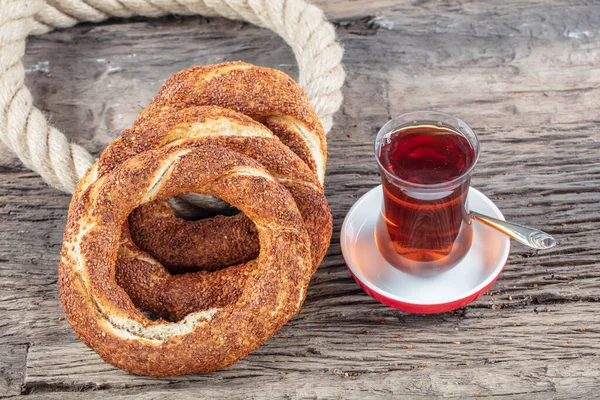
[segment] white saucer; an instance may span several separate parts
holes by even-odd
[[[358,200],[348,213],[343,223],[340,238],[342,253],[348,267],[357,282],[370,296],[386,305],[400,310],[417,313],[440,313],[460,308],[475,300],[491,286],[502,271],[509,255],[510,239],[505,235],[485,225],[474,221],[474,235],[472,245],[468,252],[456,266],[433,276],[419,276],[402,271],[386,261],[379,251],[375,239],[375,229],[380,216],[383,199],[383,191],[381,185],[369,191]],[[474,188],[470,188],[468,199],[469,209],[504,220],[503,215],[491,200]]]

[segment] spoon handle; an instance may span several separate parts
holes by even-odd
[[[548,249],[554,247],[556,243],[555,239],[550,235],[542,231],[529,227],[497,219],[472,211],[471,210],[470,215],[471,218],[500,231],[521,243],[532,248],[539,249]]]

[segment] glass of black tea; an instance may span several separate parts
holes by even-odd
[[[394,118],[382,127],[377,136],[375,144],[375,153],[381,172],[384,195],[381,218],[376,231],[377,246],[388,262],[401,269],[417,273],[436,273],[449,269],[460,261],[470,248],[473,237],[473,228],[469,221],[467,199],[472,171],[478,159],[480,146],[476,135],[463,121],[446,114],[435,112],[413,112]]]

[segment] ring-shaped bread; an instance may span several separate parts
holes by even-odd
[[[246,222],[254,226],[243,213],[234,217],[220,218],[190,222],[177,218],[166,203],[159,201],[141,206],[130,215],[128,232],[136,239],[134,246],[128,234],[122,236],[122,245],[117,264],[117,281],[139,308],[165,318],[178,319],[198,309],[229,304],[239,295],[235,288],[225,287],[230,279],[236,279],[237,266],[212,274],[199,274],[193,284],[183,275],[172,275],[155,266],[152,259],[158,260],[172,272],[186,272],[198,270],[206,260],[231,261],[232,254],[243,255],[245,246],[253,246],[256,236],[250,234]],[[184,143],[191,145],[218,145],[254,158],[291,193],[300,211],[310,238],[313,270],[317,268],[327,251],[332,229],[332,219],[326,199],[316,178],[301,160],[265,127],[242,114],[218,107],[192,107],[163,117],[147,127],[143,124],[123,133],[122,139],[125,144],[132,137],[145,139],[121,151],[131,158],[137,153],[160,147],[178,145]],[[111,158],[101,156],[99,164],[102,171],[110,170]],[[137,246],[150,250],[141,251]],[[166,260],[164,254],[171,255]]]
[[[153,100],[138,116],[134,125],[142,124],[151,125],[157,120],[161,120],[165,114],[196,106],[218,106],[240,112],[265,125],[287,146],[302,159],[317,176],[320,183],[323,184],[325,173],[327,154],[325,133],[303,90],[291,77],[280,71],[241,62],[226,62],[218,64],[203,66],[194,66],[176,73],[166,80]],[[120,142],[120,138],[113,142],[111,159],[119,160],[121,145],[129,145]],[[127,155],[122,155],[121,162]]]
[[[151,122],[143,122],[123,132],[120,139],[119,159],[115,160],[111,144],[99,159],[98,170],[100,174],[110,171],[124,159],[128,159],[141,152],[160,147],[185,143],[194,143],[218,145],[252,158],[260,163],[284,186],[291,192],[303,217],[312,242],[313,265],[316,270],[327,250],[332,232],[332,218],[322,187],[316,177],[304,163],[268,129],[243,114],[219,107],[191,107],[176,112],[165,114]],[[184,272],[206,269],[210,270],[247,261],[259,251],[253,225],[241,214],[234,217],[223,217],[189,222],[176,217],[173,211],[165,204],[149,204],[135,211],[129,219],[131,235],[137,245],[157,259],[171,271]]]
[[[301,87],[283,72],[240,62],[229,62],[208,66],[196,66],[179,72],[166,81],[153,101],[139,116],[133,128],[127,131],[107,148],[101,158],[109,162],[99,164],[100,175],[142,149],[147,149],[145,135],[153,130],[153,126],[164,126],[164,121],[180,110],[195,106],[216,105],[239,111],[262,123],[278,136],[308,167],[318,178],[315,185],[322,191],[322,186],[326,161],[326,142],[324,132]],[[130,219],[132,237],[140,247],[160,260],[166,267],[175,272],[184,272],[192,270],[212,270],[247,261],[255,257],[258,251],[258,242],[252,224],[242,215],[190,222],[175,218],[175,214],[164,203],[151,205],[133,213]],[[323,218],[321,201],[315,201],[311,208],[302,208],[306,201],[298,204],[309,226],[322,226],[316,236],[323,244],[312,250],[316,268],[324,255],[331,235],[331,217]],[[179,196],[192,203],[199,200],[202,206],[221,204],[205,196],[191,195]],[[261,150],[257,149],[254,154],[244,153],[254,158],[260,157]]]
[[[67,318],[82,341],[97,352],[108,363],[136,374],[163,376],[212,371],[223,368],[244,357],[268,338],[300,310],[313,269],[309,241],[302,217],[290,192],[275,180],[258,162],[223,147],[207,145],[197,146],[181,145],[146,151],[129,159],[100,178],[93,168],[80,182],[70,206],[59,268],[59,280],[61,299]],[[224,287],[236,287],[239,293],[234,302],[225,306],[195,311],[176,323],[150,320],[139,311],[125,292],[117,283],[115,273],[122,229],[129,213],[142,204],[187,192],[207,193],[223,199],[244,212],[256,225],[260,243],[260,253],[255,261],[235,268],[240,273]],[[221,273],[223,271],[191,273],[181,276],[191,282],[198,276]],[[165,271],[158,262],[151,260],[156,268]]]

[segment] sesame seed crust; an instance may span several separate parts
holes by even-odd
[[[221,215],[196,221],[187,221],[177,217],[168,201],[154,201],[138,208],[129,216],[127,225],[131,228],[130,233],[132,241],[141,249],[153,257],[173,273],[183,273],[199,271],[212,271],[252,260],[258,255],[260,248],[256,226],[248,217],[241,213],[233,216],[227,217]],[[128,294],[135,283],[124,285],[121,281],[127,279],[127,269],[117,276],[120,285],[126,288]]]
[[[151,121],[165,114],[195,106],[219,106],[240,112],[267,126],[311,168],[323,184],[327,154],[325,133],[302,88],[288,75],[275,69],[260,67],[241,62],[227,62],[206,66],[194,66],[176,73],[165,82],[154,99],[139,115],[135,124]]]
[[[332,229],[332,218],[322,187],[315,176],[299,158],[265,127],[242,114],[219,107],[192,107],[146,122],[140,123],[133,128],[124,132],[118,144],[109,146],[99,159],[100,174],[134,155],[152,148],[186,143],[191,144],[212,144],[224,147],[252,158],[259,162],[283,185],[292,192],[305,220],[306,226],[313,241],[312,250],[315,270],[320,263],[328,247]],[[166,205],[159,206],[148,204],[133,213],[129,219],[131,236],[136,244],[154,256],[172,271],[209,270],[249,260],[258,250],[256,236],[248,231],[256,232],[255,228],[243,217],[222,217],[191,222],[176,218],[174,212],[168,212]],[[230,245],[234,240],[238,243],[237,250]],[[121,148],[117,151],[113,150],[116,146]]]
[[[179,145],[144,152],[129,159],[110,173],[102,176],[91,183],[84,178],[77,190],[70,207],[59,271],[61,299],[67,318],[80,338],[106,361],[118,367],[137,374],[165,376],[218,370],[232,364],[260,345],[298,311],[304,298],[313,268],[311,259],[309,238],[302,218],[289,191],[281,185],[256,161],[222,147],[207,145],[199,146]],[[225,304],[213,303],[211,309],[191,314],[177,323],[148,320],[134,305],[130,298],[117,284],[116,273],[122,227],[131,211],[143,203],[188,192],[195,192],[216,195],[242,210],[259,228],[260,252],[256,261],[233,268],[237,274],[222,275],[223,285],[237,290]],[[216,272],[180,275],[196,279],[197,287],[202,287],[202,276]],[[157,261],[153,267],[169,274]]]
[[[193,107],[169,115],[164,121],[154,120],[152,125],[143,123],[124,133],[119,144],[125,149],[118,151],[119,157],[126,159],[153,146],[162,145],[168,147],[184,143],[190,146],[211,144],[220,146],[250,157],[259,162],[291,193],[300,211],[310,238],[314,271],[318,267],[328,248],[332,229],[331,213],[321,187],[314,175],[297,156],[266,128],[246,117],[233,111],[216,107]],[[134,242],[173,272],[186,272],[202,270],[212,270],[248,261],[255,257],[259,249],[256,228],[243,214],[232,217],[219,217],[197,221],[185,221],[176,217],[166,202],[143,205],[129,216],[129,231]],[[180,295],[176,296],[176,290],[166,290],[176,282],[185,286],[186,280],[179,277],[155,277],[152,263],[131,259],[140,257],[130,251],[120,255],[119,262],[126,263],[130,267],[118,269],[117,281],[131,297],[138,307],[169,318],[185,315],[182,310],[192,312],[218,300],[210,296],[223,291],[221,274],[234,273],[227,270],[203,277],[203,285],[215,290],[191,290],[180,287],[180,293],[195,293],[183,302]],[[112,162],[105,154],[114,154],[110,145],[100,159],[100,165],[117,165],[122,161]],[[227,133],[214,129],[223,118],[226,118]],[[246,131],[259,128],[261,136],[245,136]],[[138,285],[139,281],[152,281],[153,285]],[[137,274],[144,278],[134,279]]]
[[[299,158],[265,127],[246,116],[230,110],[218,107],[191,107],[139,124],[123,133],[120,139],[105,150],[99,161],[100,176],[135,155],[158,146],[173,146],[185,143],[191,146],[210,144],[221,146],[253,158],[264,166],[292,195],[302,215],[311,240],[311,250],[314,270],[318,267],[328,248],[332,230],[332,218],[323,190],[315,176]],[[186,272],[202,270],[213,270],[251,260],[258,254],[259,247],[256,226],[243,214],[232,217],[218,217],[196,221],[187,221],[177,218],[167,203],[163,200],[138,207],[129,217],[129,236],[123,236],[124,247],[131,248],[130,237],[142,249],[159,261],[172,272]],[[131,259],[139,257],[139,253],[128,251],[120,255],[119,261],[130,267],[118,269],[117,281],[133,299],[136,306],[162,316],[172,316],[179,302],[167,298],[165,293],[174,294],[175,290],[165,290],[175,281],[169,277],[155,277],[152,263]],[[215,287],[215,291],[195,291],[194,301],[185,301],[187,311],[191,312],[215,301],[212,297],[223,281],[218,275],[208,275],[203,281],[206,287]],[[142,279],[133,279],[137,275],[144,276],[143,280],[154,282],[151,286],[138,284]],[[159,302],[156,292],[163,294]],[[190,293],[190,290],[181,289],[182,293]],[[176,279],[183,285],[186,280]]]
[[[327,150],[323,129],[300,87],[288,76],[278,71],[238,62],[186,69],[168,79],[152,103],[139,115],[135,123],[104,151],[100,158],[80,182],[71,203],[59,269],[61,299],[68,318],[78,336],[108,362],[133,373],[160,376],[213,371],[225,367],[248,355],[301,309],[310,277],[326,254],[332,231],[332,217],[322,189]],[[215,196],[242,210],[240,215],[187,222],[176,217],[165,198],[191,192]],[[148,311],[163,318],[152,322],[140,311]],[[170,272],[188,272],[173,276]]]

